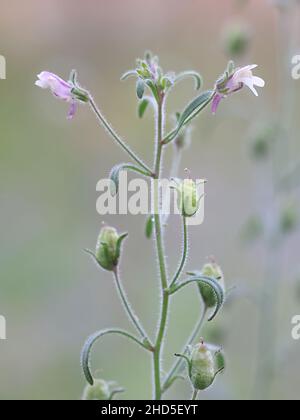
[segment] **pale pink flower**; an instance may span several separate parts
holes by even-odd
[[[246,86],[253,92],[255,96],[258,96],[258,93],[254,86],[265,87],[265,81],[261,78],[253,75],[252,70],[258,66],[256,65],[249,65],[244,67],[236,69],[232,75],[227,79],[225,86],[222,85],[220,89],[217,83],[216,89],[216,93],[213,99],[212,106],[212,112],[215,114],[222,99],[233,93],[234,93],[240,90],[245,86]]]
[[[70,107],[68,115],[68,119],[72,119],[75,113],[77,105],[73,95],[72,94],[72,90],[74,86],[69,82],[65,81],[55,74],[47,71],[43,71],[38,75],[38,79],[35,83],[35,85],[40,87],[44,89],[50,89],[53,95],[58,98],[69,103],[70,103]]]

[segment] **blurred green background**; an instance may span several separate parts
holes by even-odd
[[[1,106],[0,176],[1,194],[0,313],[7,318],[7,341],[0,341],[0,399],[79,399],[85,383],[79,364],[79,354],[85,338],[96,330],[110,326],[130,328],[113,286],[110,273],[101,272],[83,251],[86,247],[93,248],[103,219],[96,213],[96,182],[108,174],[112,166],[127,159],[100,127],[87,107],[81,107],[72,123],[66,120],[67,106],[34,86],[36,75],[43,70],[53,71],[66,79],[71,68],[77,68],[80,82],[89,89],[113,125],[147,162],[152,162],[153,126],[151,111],[142,121],[137,118],[134,82],[121,83],[119,78],[147,48],[158,54],[164,69],[178,71],[192,68],[204,75],[205,88],[211,88],[226,66],[229,57],[224,46],[224,30],[237,22],[246,25],[251,35],[251,43],[245,54],[237,59],[238,64],[259,63],[257,74],[268,82],[257,100],[246,90],[224,102],[215,117],[208,110],[194,124],[192,147],[183,154],[181,171],[188,166],[194,176],[208,178],[204,225],[192,229],[188,269],[201,268],[207,256],[214,255],[223,268],[228,286],[238,286],[229,302],[214,323],[205,329],[203,337],[224,347],[228,359],[226,371],[201,398],[243,399],[252,397],[257,375],[264,374],[257,369],[257,359],[264,357],[258,346],[259,303],[268,257],[265,241],[260,240],[250,247],[241,240],[241,228],[249,218],[261,211],[268,216],[271,183],[268,164],[251,159],[252,139],[258,129],[279,118],[284,96],[288,91],[290,107],[282,140],[289,151],[280,164],[287,169],[298,160],[300,146],[298,141],[300,82],[284,76],[284,67],[289,65],[289,55],[300,51],[299,4],[280,19],[280,13],[270,1],[198,0],[175,1],[99,0],[85,2],[77,0],[28,1],[24,2],[2,0],[0,20],[1,53],[7,59],[7,80],[0,80]],[[272,383],[271,398],[299,398],[300,376],[299,343],[291,339],[291,317],[300,312],[297,279],[300,274],[299,259],[299,233],[295,229],[284,241],[276,260],[281,272],[275,323],[278,327],[278,344],[276,348],[276,374]],[[153,243],[144,238],[144,216],[106,216],[105,221],[130,234],[123,251],[122,268],[125,287],[136,310],[148,330],[155,331],[158,314],[158,287]],[[120,338],[108,337],[94,348],[92,364],[100,377],[116,381],[127,389],[122,399],[151,398],[150,357]],[[164,359],[165,369],[171,365],[174,352],[180,350],[199,314],[199,299],[190,288],[174,298]],[[180,220],[174,216],[169,225],[166,242],[170,272],[176,269],[181,247]],[[195,94],[191,80],[178,85],[169,98],[168,113],[180,110]],[[168,394],[169,399],[190,398],[190,384],[179,381]],[[288,191],[289,200],[297,201],[297,191]],[[170,162],[172,148],[165,155],[165,168]],[[287,29],[293,42],[287,45]]]

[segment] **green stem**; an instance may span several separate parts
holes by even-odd
[[[176,282],[180,276],[184,268],[186,261],[188,253],[188,238],[187,221],[185,216],[183,216],[183,252],[181,261],[177,271],[170,285],[171,288]]]
[[[118,135],[115,131],[102,114],[91,95],[89,95],[89,103],[98,120],[105,128],[113,138],[128,155],[142,168],[151,174],[151,170],[147,166],[130,148]]]
[[[155,166],[154,195],[154,209],[155,231],[155,236],[157,252],[159,264],[161,283],[161,291],[162,297],[160,321],[153,354],[153,370],[155,390],[154,394],[155,400],[160,400],[162,392],[161,389],[160,355],[167,321],[169,301],[169,295],[166,291],[168,283],[167,278],[167,274],[163,241],[163,237],[161,225],[160,206],[160,198],[159,194],[158,181],[160,177],[162,152],[163,144],[162,146],[163,130],[163,98],[158,102],[157,121],[157,145],[155,161]]]
[[[143,341],[140,340],[129,333],[125,331],[119,329],[115,329],[111,328],[112,329],[107,329],[98,331],[90,336],[86,341],[83,347],[81,354],[81,363],[84,374],[86,379],[89,384],[93,385],[94,381],[91,370],[90,365],[90,356],[91,350],[96,341],[106,335],[116,334],[121,335],[131,340],[145,349],[145,350],[152,351],[149,345]]]
[[[113,271],[114,275],[117,289],[122,302],[129,318],[132,322],[135,327],[142,337],[146,339],[150,343],[147,335],[137,316],[135,314],[129,302],[125,291],[122,285],[118,269],[117,268]]]
[[[198,390],[194,389],[193,393],[192,394],[191,400],[197,400],[198,392]]]
[[[188,346],[192,345],[197,337],[201,334],[201,330],[205,321],[208,309],[205,305],[204,307],[201,316],[195,327],[183,348],[182,353],[185,354],[187,353]],[[176,361],[167,375],[163,385],[163,391],[165,391],[169,388],[168,384],[172,384],[173,383],[172,378],[180,371],[184,361],[181,359],[177,359],[177,361]]]

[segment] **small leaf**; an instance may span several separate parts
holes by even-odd
[[[182,126],[183,125],[195,115],[197,114],[203,105],[205,105],[211,100],[214,93],[213,91],[208,91],[204,92],[193,100],[184,110],[181,114],[177,130],[179,130]]]
[[[178,134],[181,128],[185,125],[190,121],[210,103],[214,95],[214,91],[205,91],[188,104],[181,114],[176,128],[166,136],[165,142],[167,143],[174,139]]]
[[[74,70],[71,70],[69,78],[69,80],[75,87],[77,84],[77,71],[73,69]]]
[[[154,223],[154,219],[152,215],[147,219],[146,223],[145,234],[147,238],[147,239],[151,239],[153,233]]]
[[[140,78],[137,80],[136,89],[137,97],[140,99],[142,99],[144,94],[145,88],[144,82]]]
[[[111,185],[111,193],[114,197],[118,192],[119,186],[119,175],[122,170],[131,170],[145,176],[150,176],[152,175],[139,167],[133,164],[129,163],[122,163],[113,167],[111,171],[109,176],[112,182]]]
[[[142,347],[145,348],[144,344],[138,339],[125,331],[117,329],[105,329],[107,330],[102,330],[95,333],[90,336],[86,341],[83,347],[81,354],[81,364],[85,378],[90,385],[93,385],[94,381],[91,371],[90,364],[90,356],[91,350],[95,342],[102,337],[106,335],[115,334],[121,335],[133,341],[138,344]]]
[[[148,79],[147,78],[146,83],[147,85],[150,89],[153,95],[157,102],[159,102],[160,99],[159,96],[157,89],[157,87],[152,80]]]
[[[227,67],[226,72],[229,74],[227,75],[231,75],[234,71],[235,67],[235,63],[231,60],[230,60],[227,65]]]
[[[215,294],[217,299],[217,304],[215,310],[211,316],[208,321],[212,321],[216,316],[220,310],[224,303],[225,299],[225,295],[223,290],[219,283],[216,279],[212,278],[207,278],[203,276],[204,277],[199,277],[197,281],[199,285],[201,283],[211,287],[211,288]],[[197,280],[197,277],[193,278]]]
[[[122,244],[124,240],[128,235],[128,233],[125,233],[121,235],[120,236],[118,239],[116,248],[116,252],[117,260],[120,256],[120,253]]]
[[[149,102],[149,100],[145,98],[141,100],[138,106],[138,114],[139,118],[142,118],[143,117],[146,110],[148,106]]]
[[[175,293],[184,287],[188,285],[193,283],[202,284],[209,286],[212,290],[216,297],[217,304],[215,310],[211,316],[208,321],[212,321],[216,316],[220,310],[224,303],[225,299],[225,295],[223,290],[219,283],[216,279],[210,277],[204,276],[200,274],[198,275],[195,273],[190,273],[196,275],[185,281],[181,283],[177,284],[170,288],[169,293],[171,294]]]
[[[187,78],[192,77],[195,79],[195,89],[198,90],[200,89],[203,83],[203,81],[202,76],[198,73],[194,71],[186,71],[177,75],[175,79],[174,83],[176,83]]]
[[[122,75],[120,80],[123,81],[130,77],[134,77],[134,76],[136,77],[137,76],[137,72],[134,70],[130,70],[126,72]]]

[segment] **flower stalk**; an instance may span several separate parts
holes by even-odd
[[[154,211],[147,229],[147,237],[151,236],[153,223],[155,231],[154,235],[159,272],[160,300],[160,308],[158,326],[153,345],[139,319],[133,310],[123,286],[119,270],[121,245],[127,234],[119,235],[116,229],[105,226],[100,232],[95,253],[88,251],[102,269],[113,274],[115,285],[127,315],[140,337],[136,337],[126,331],[114,329],[101,330],[90,336],[84,345],[81,357],[83,372],[89,385],[86,389],[85,398],[95,397],[110,399],[123,388],[110,389],[109,384],[102,380],[95,380],[91,372],[89,360],[92,347],[98,339],[106,335],[115,334],[125,337],[152,354],[153,398],[159,401],[165,392],[182,373],[183,362],[187,363],[189,376],[194,388],[192,399],[196,399],[199,391],[211,386],[220,370],[216,368],[214,351],[200,339],[199,345],[194,343],[203,326],[209,309],[213,312],[208,321],[212,321],[222,308],[225,298],[225,290],[220,279],[221,271],[214,266],[211,270],[196,271],[183,281],[179,280],[186,265],[188,250],[188,237],[187,218],[192,217],[198,212],[201,198],[197,195],[196,183],[190,179],[180,181],[177,190],[179,197],[178,202],[183,225],[183,246],[181,259],[174,276],[170,282],[168,277],[164,239],[165,230],[161,210],[161,201],[159,184],[162,174],[162,163],[164,147],[173,141],[176,147],[181,149],[188,124],[211,103],[214,112],[224,97],[241,89],[246,85],[256,93],[254,85],[263,86],[263,80],[253,76],[251,71],[255,66],[235,69],[232,62],[213,90],[201,92],[177,116],[176,125],[168,134],[164,134],[165,102],[169,92],[178,82],[188,77],[194,77],[197,91],[202,85],[202,78],[197,72],[189,71],[176,75],[171,72],[165,74],[159,64],[158,58],[147,52],[144,58],[137,61],[137,69],[124,73],[123,80],[133,76],[136,80],[136,94],[139,101],[139,116],[142,117],[149,103],[155,106],[156,128],[154,167],[152,171],[115,131],[99,109],[91,94],[78,84],[76,71],[72,71],[68,83],[51,72],[40,72],[36,85],[42,88],[49,88],[55,97],[70,103],[69,117],[73,117],[78,103],[87,103],[99,122],[134,163],[124,163],[114,166],[109,177],[115,184],[114,194],[118,193],[120,170],[130,170],[153,179]],[[195,285],[203,300],[203,310],[200,318],[176,362],[166,376],[162,379],[162,353],[166,335],[167,322],[170,314],[169,307],[171,296],[189,285]],[[146,90],[150,91],[152,98],[144,96]],[[194,344],[191,355],[188,347]],[[173,165],[176,170],[177,162]]]

